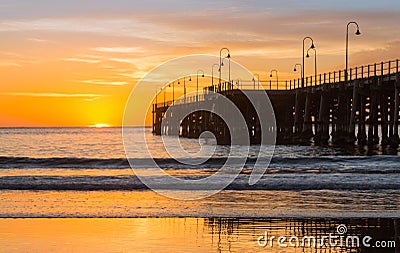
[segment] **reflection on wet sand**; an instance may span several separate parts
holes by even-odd
[[[398,253],[400,249],[392,247],[385,248],[364,247],[360,240],[360,247],[343,245],[331,246],[327,240],[322,246],[319,242],[322,238],[329,235],[339,236],[337,229],[338,225],[345,225],[347,230],[343,235],[344,237],[357,236],[361,239],[367,236],[373,238],[367,242],[372,246],[378,241],[388,243],[397,240],[395,244],[399,245],[399,219],[290,219],[214,218],[109,218],[105,219],[93,218],[71,218],[61,219],[29,218],[27,219],[0,219],[0,249],[5,252],[159,252],[301,252],[323,253],[328,252],[378,252]],[[315,237],[317,241],[316,246],[300,245],[296,247],[279,247],[278,240],[279,236],[294,237]],[[267,231],[269,238],[276,236],[272,247],[268,244],[264,247],[258,246],[258,241]]]
[[[217,245],[218,252],[237,252],[236,245],[243,241],[243,237],[247,237],[249,241],[260,240],[261,246],[257,251],[262,249],[263,252],[361,252],[400,252],[399,247],[395,248],[395,245],[399,246],[400,233],[399,235],[400,226],[399,219],[241,219],[229,218],[227,219],[215,218],[206,219],[206,223],[211,229],[212,239],[212,243]],[[286,239],[282,242],[283,246],[279,246],[278,238],[284,236]],[[346,229],[346,233],[339,234],[338,230],[338,226]],[[362,239],[370,236],[373,239],[366,239],[365,243],[369,248],[363,245]],[[385,248],[377,248],[377,242],[382,245],[387,244]],[[296,240],[288,241],[293,237],[298,238],[299,242],[296,245]],[[336,240],[329,241],[329,234],[334,238],[337,236]],[[356,240],[351,238],[360,238],[359,245]],[[306,238],[304,245],[302,245],[302,238]],[[312,243],[307,242],[309,237]],[[349,238],[347,245],[346,244],[346,238]],[[313,238],[315,238],[315,244],[313,244]],[[264,236],[268,235],[267,241]],[[342,236],[343,241],[339,240]]]

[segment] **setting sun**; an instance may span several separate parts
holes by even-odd
[[[107,124],[99,124],[101,123],[97,124],[91,125],[88,127],[99,128],[104,128],[111,127],[111,125]]]

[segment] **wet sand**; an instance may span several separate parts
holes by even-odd
[[[399,248],[380,248],[351,245],[347,247],[338,245],[334,247],[326,241],[324,245],[320,245],[319,240],[329,234],[338,235],[337,226],[341,224],[346,225],[347,231],[343,236],[357,236],[361,238],[368,235],[372,238],[369,245],[373,245],[377,241],[394,241],[399,235],[399,219],[292,219],[230,218],[55,218],[19,218],[15,219],[3,218],[0,222],[0,252],[144,252],[285,252],[390,252],[395,253],[399,252]],[[268,243],[265,247],[259,246],[258,239],[266,233],[271,237],[287,236],[287,238],[294,236],[301,238],[305,236],[314,236],[317,240],[316,246],[300,245],[296,247],[279,247],[276,238],[272,247]]]

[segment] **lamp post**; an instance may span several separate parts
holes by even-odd
[[[172,83],[172,105],[174,105],[174,101],[175,99],[174,96],[175,98],[174,93],[174,80]],[[168,87],[171,87],[171,84],[169,84]]]
[[[214,74],[213,76],[214,70],[214,66],[218,66],[220,65],[216,63],[212,65],[212,86],[215,92],[214,85],[214,81],[213,83],[214,79]]]
[[[185,76],[184,78],[183,76],[184,84],[184,103],[186,103],[186,81],[185,81],[187,76]],[[189,75],[189,80],[187,81],[191,81],[191,77]],[[180,83],[178,79],[178,81],[178,86]]]
[[[308,58],[310,57],[309,52],[311,50],[315,51],[314,52],[314,65],[315,81],[315,87],[317,84],[317,52],[315,48],[310,48],[307,50],[307,54],[306,57]]]
[[[242,79],[240,78],[236,80],[236,84],[239,89],[242,89]]]
[[[166,87],[164,90],[163,99],[164,99],[163,104],[165,108],[166,105]]]
[[[300,66],[300,77],[301,79],[303,75],[302,74],[302,64],[298,63],[296,63],[293,70],[295,73],[297,70],[297,68],[295,67]]]
[[[348,40],[349,26],[352,24],[356,25],[357,29],[355,35],[361,35],[359,28],[359,26],[357,22],[352,21],[348,23],[346,27],[346,63],[345,80],[346,84],[348,80]]]
[[[255,80],[256,82],[255,76],[257,76],[258,88],[259,90],[259,79],[260,79],[258,74],[257,73],[253,74],[253,80],[252,78],[253,82],[253,87],[255,91]]]
[[[226,66],[224,64],[224,60],[228,58],[228,56],[227,56],[223,58],[222,59],[221,64],[219,69],[218,70],[221,76],[222,68],[222,67]],[[222,85],[221,80],[220,78],[220,82],[218,90],[222,91],[220,90],[222,90]],[[229,64],[228,64],[229,66],[229,70],[230,68],[230,59],[227,60],[229,60]],[[230,74],[229,75],[230,77]]]
[[[270,74],[270,78],[272,78],[273,75],[272,74],[274,71],[276,76],[276,81],[277,89],[278,91],[278,71],[276,69],[272,69],[274,70],[271,70]]]
[[[315,48],[314,42],[312,38],[308,36],[303,39],[303,43],[302,60],[302,88],[304,87],[304,81],[305,65],[305,58],[304,60],[305,56],[304,54],[305,48],[305,40],[307,39],[311,40],[311,44],[310,48]]]
[[[225,57],[229,59],[229,80],[230,78],[230,52],[228,48],[225,47],[220,49],[220,56],[219,71],[220,69],[219,74],[219,85],[221,85],[221,75],[222,71],[221,67],[223,66],[222,63],[222,51],[226,50],[227,52],[227,56]]]
[[[204,71],[200,69],[197,71],[196,82],[196,104],[198,101],[198,83],[199,85],[198,81],[199,73],[200,72],[202,73],[202,77],[206,76],[204,75]]]
[[[157,107],[158,99],[158,92],[159,88],[157,88],[156,91],[155,103]]]

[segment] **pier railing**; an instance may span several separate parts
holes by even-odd
[[[208,97],[211,92],[224,92],[236,89],[251,90],[294,90],[299,88],[333,84],[344,84],[355,80],[366,79],[373,77],[383,76],[390,77],[400,72],[399,59],[349,68],[346,81],[346,70],[340,70],[304,77],[304,86],[301,78],[290,80],[240,80],[233,80],[230,82],[227,81],[216,84],[212,86],[205,87],[196,95],[191,94],[172,101],[168,101],[157,103],[157,107],[167,107],[173,104],[179,104],[192,103],[198,101],[202,101]]]
[[[302,84],[302,79],[300,78],[289,80],[254,80],[245,80],[231,81],[231,85],[227,85],[228,82],[223,83],[221,91],[227,90],[232,87],[237,88],[251,90],[291,90],[305,87],[316,86],[327,84],[342,83],[346,83],[346,70],[338,70],[304,77],[304,86]],[[385,62],[366,65],[349,68],[347,78],[349,82],[358,79],[370,78],[376,76],[389,76],[399,73],[400,68],[399,63],[399,59]]]
[[[366,65],[356,67],[348,69],[348,74],[347,81],[352,81],[357,79],[370,78],[376,76],[391,76],[391,75],[399,72],[399,59],[395,60],[384,62]],[[346,82],[346,70],[339,70],[331,72],[305,77],[304,83],[304,87],[315,86],[326,84],[339,83]],[[289,81],[290,82],[289,89],[294,89],[303,87],[301,78]]]

